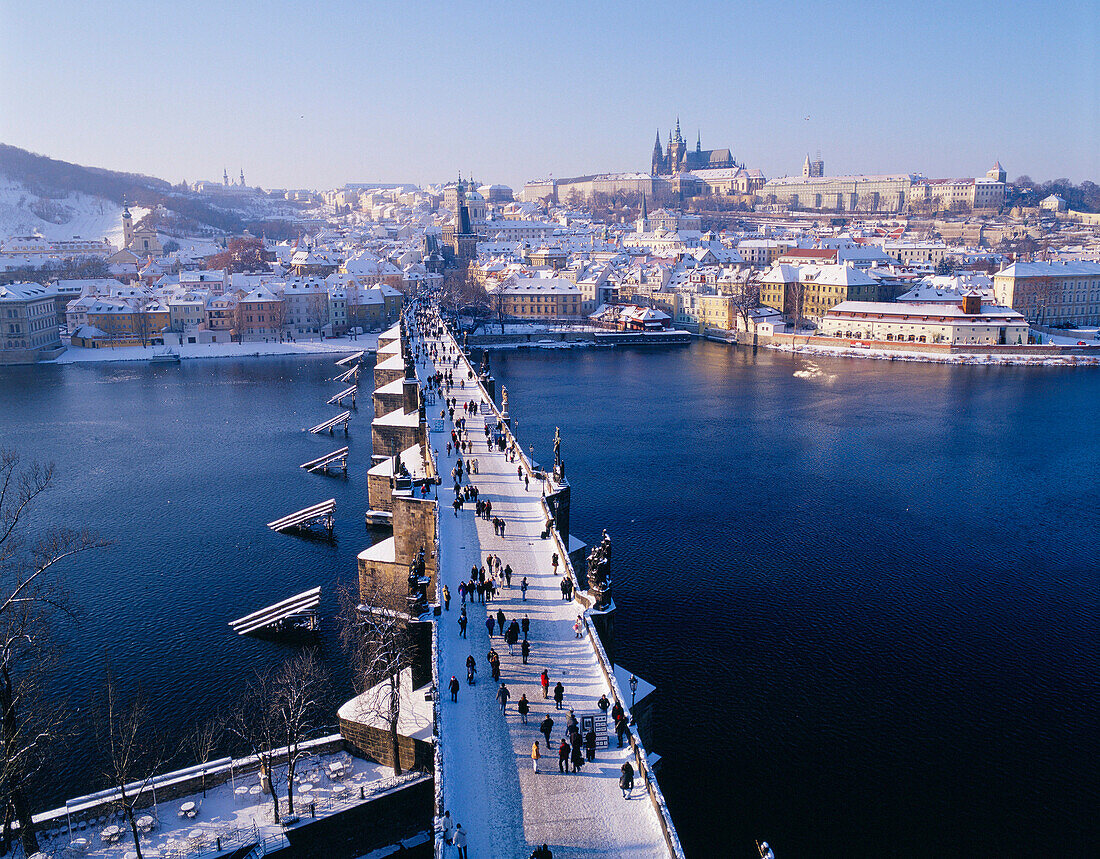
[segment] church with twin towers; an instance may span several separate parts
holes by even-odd
[[[735,161],[729,149],[704,150],[701,146],[701,136],[697,135],[697,140],[694,150],[689,149],[682,135],[678,117],[675,130],[669,132],[666,148],[662,148],[660,132],[658,128],[653,150],[651,172],[655,176],[668,176],[700,169],[729,168],[739,168],[743,166]]]

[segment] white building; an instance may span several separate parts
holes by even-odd
[[[824,336],[864,341],[905,342],[939,344],[975,345],[1027,345],[1029,328],[1023,316],[1010,308],[993,305],[982,305],[977,295],[964,298],[960,304],[903,304],[879,302],[845,301],[828,310],[819,323],[819,333]]]
[[[287,279],[281,290],[285,319],[284,324],[296,337],[317,336],[330,322],[330,300],[327,284],[324,278],[316,276],[292,278]],[[345,304],[345,323],[346,321],[346,302]],[[273,285],[278,292],[277,285]]]
[[[55,289],[35,283],[20,282],[7,285],[0,285],[0,364],[17,363],[33,363],[42,355],[62,350],[54,298]]]

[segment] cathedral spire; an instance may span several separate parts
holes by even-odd
[[[701,130],[697,130],[697,138],[696,151],[697,153],[701,152]]]

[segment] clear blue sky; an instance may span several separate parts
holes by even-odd
[[[438,181],[462,173],[519,187],[529,177],[647,169],[656,125],[664,137],[678,115],[691,146],[699,129],[704,147],[730,147],[737,158],[771,177],[799,172],[804,154],[821,150],[828,172],[921,172],[933,177],[981,175],[999,157],[1011,177],[1100,179],[1100,2],[1096,0],[901,2],[553,2],[269,2],[0,0],[0,141],[77,163],[142,172],[174,181],[220,178],[224,167],[266,187],[329,187],[355,181]]]

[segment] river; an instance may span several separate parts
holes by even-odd
[[[1097,716],[1100,434],[1096,430],[1100,374],[1084,369],[923,365],[794,356],[697,342],[679,351],[579,350],[491,353],[494,372],[507,387],[520,438],[546,462],[557,425],[573,491],[573,531],[592,543],[605,527],[613,538],[618,659],[659,688],[650,748],[664,756],[659,778],[690,856],[754,856],[753,839],[768,839],[782,857],[1094,854],[1100,726]],[[94,737],[96,701],[108,661],[128,691],[144,690],[164,726],[177,732],[237,697],[253,673],[284,658],[288,647],[231,634],[228,620],[317,584],[325,588],[323,648],[335,670],[333,700],[351,694],[332,626],[337,580],[354,581],[356,553],[370,541],[362,523],[369,460],[369,399],[351,424],[349,481],[307,474],[296,466],[345,443],[303,431],[334,411],[323,403],[335,390],[332,356],[184,362],[181,366],[112,365],[17,368],[0,370],[0,445],[58,465],[58,483],[35,511],[35,524],[89,526],[115,542],[68,565],[66,577],[79,618],[61,632],[65,651],[55,679],[84,723],[39,793],[46,804],[102,786]],[[337,498],[336,546],[271,533],[263,523],[330,496]]]

